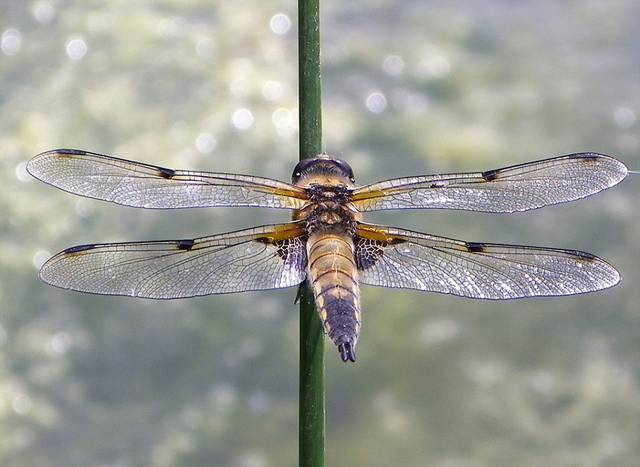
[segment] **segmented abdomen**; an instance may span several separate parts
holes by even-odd
[[[359,299],[359,289],[357,279],[357,271],[354,258],[354,245],[351,237],[334,233],[311,234],[307,244],[309,267],[309,278],[321,320],[325,331],[337,346],[343,360],[355,361],[356,357],[354,350],[360,329],[361,321]]]

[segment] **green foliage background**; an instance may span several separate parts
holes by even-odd
[[[54,289],[37,280],[37,267],[50,253],[80,243],[193,237],[285,219],[287,213],[264,210],[141,211],[74,197],[30,179],[23,165],[36,152],[59,147],[80,148],[171,167],[256,174],[287,180],[297,159],[296,6],[293,1],[41,1],[0,3],[0,417],[0,464],[9,466],[180,465],[293,466],[297,457],[297,308],[293,304],[295,289],[165,302],[90,296]],[[382,213],[370,220],[467,240],[531,244],[584,249],[607,259],[622,271],[623,283],[611,290],[583,296],[503,302],[483,302],[415,292],[362,288],[364,325],[356,365],[343,365],[332,345],[327,345],[327,465],[382,466],[635,465],[640,455],[640,227],[637,178],[633,176],[621,186],[588,200],[519,215],[428,212]],[[613,155],[638,170],[640,91],[640,4],[632,0],[523,2],[439,0],[324,2],[322,8],[325,151],[350,161],[360,182],[420,173],[480,170],[589,149]],[[277,34],[271,24],[275,15],[287,15],[292,26]],[[242,130],[233,124],[238,110],[251,112],[250,126]]]

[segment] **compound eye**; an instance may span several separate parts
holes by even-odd
[[[311,159],[306,159],[299,162],[294,169],[292,176],[292,180],[294,184],[298,182],[302,176],[305,171],[308,170],[309,166],[311,165],[313,160]]]
[[[343,161],[338,159],[334,159],[333,162],[339,169],[345,177],[347,177],[351,182],[355,182],[353,171],[349,165],[347,163]]]

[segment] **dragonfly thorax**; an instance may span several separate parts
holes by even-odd
[[[326,185],[312,184],[307,188],[309,195],[309,202],[300,210],[295,212],[293,216],[294,220],[300,220],[305,223],[308,234],[331,231],[336,231],[345,232],[350,234],[354,233],[360,216],[349,201],[350,190],[347,186],[341,185]]]

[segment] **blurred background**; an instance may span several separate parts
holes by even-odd
[[[294,289],[168,301],[93,296],[55,289],[38,280],[37,269],[54,252],[81,243],[197,237],[287,219],[288,212],[274,210],[220,209],[150,212],[75,197],[34,180],[25,171],[25,162],[38,152],[59,147],[83,149],[174,168],[246,173],[288,180],[297,159],[297,78],[296,3],[292,1],[4,1],[0,3],[0,460],[2,466],[279,466],[297,463],[298,313]],[[526,466],[530,465],[633,466],[640,457],[640,226],[637,175],[590,199],[516,215],[413,211],[372,214],[368,220],[460,239],[583,249],[606,259],[620,270],[623,281],[614,289],[582,296],[491,302],[409,291],[362,287],[363,325],[356,364],[343,364],[334,346],[327,340],[327,465],[378,466]],[[547,0],[535,2],[435,0],[375,1],[361,2],[324,1],[322,6],[323,114],[325,151],[350,162],[360,183],[423,173],[484,170],[573,152],[595,151],[613,155],[639,170],[640,54],[640,3],[633,0]]]

